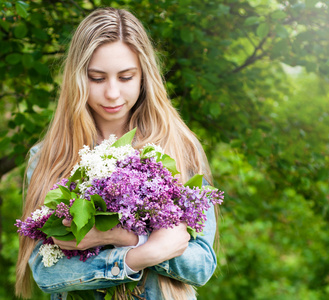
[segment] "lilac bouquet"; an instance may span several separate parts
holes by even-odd
[[[79,151],[80,161],[73,169],[70,177],[62,179],[47,194],[43,206],[34,212],[25,221],[17,220],[18,232],[33,239],[42,240],[43,244],[39,252],[43,257],[43,262],[45,266],[49,267],[65,256],[69,258],[80,254],[80,260],[84,261],[90,257],[99,253],[101,247],[84,250],[62,250],[53,242],[52,237],[62,240],[76,240],[77,246],[93,226],[102,231],[106,231],[118,226],[133,232],[137,235],[150,234],[153,230],[172,227],[182,222],[187,222],[189,233],[195,238],[197,234],[202,232],[206,220],[205,211],[210,208],[210,202],[214,204],[222,204],[224,196],[222,192],[210,186],[202,186],[202,175],[196,175],[184,184],[180,183],[175,175],[179,174],[174,160],[163,152],[161,148],[153,144],[149,144],[139,151],[134,149],[131,145],[136,128],[117,140],[113,135],[92,150],[86,145]],[[72,221],[70,227],[66,227],[61,223],[64,218]]]

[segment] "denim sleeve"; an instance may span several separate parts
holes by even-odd
[[[29,153],[29,157],[28,166],[26,174],[27,179],[27,183],[30,184],[31,178],[34,171],[36,167],[39,160],[39,155],[37,154],[40,149],[41,145],[39,144],[37,144],[30,149]]]
[[[207,221],[205,222],[205,226],[203,230],[203,235],[198,235],[196,239],[191,238],[191,239],[187,248],[181,256],[163,262],[155,266],[150,268],[158,273],[158,274],[176,279],[194,286],[199,286],[203,285],[210,279],[214,272],[217,264],[216,255],[213,248],[214,239],[217,225],[215,215],[214,207],[212,204],[211,207],[206,213]],[[207,183],[204,179],[203,185],[207,185]]]
[[[106,288],[114,286],[131,281],[138,281],[142,278],[143,272],[127,276],[124,266],[125,257],[130,248],[122,248],[108,249],[100,251],[99,255],[90,257],[84,262],[79,260],[79,256],[75,256],[69,259],[65,257],[61,259],[54,265],[50,267],[45,267],[42,261],[41,255],[38,255],[39,247],[43,244],[40,241],[35,248],[29,260],[29,264],[35,281],[42,291],[49,293],[64,292],[76,290],[88,290]]]

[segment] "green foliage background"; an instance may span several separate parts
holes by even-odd
[[[168,0],[126,0],[118,1],[84,0],[57,1],[52,0],[16,1],[0,0],[0,178],[1,249],[0,256],[0,299],[14,299],[15,266],[18,244],[14,223],[21,213],[21,191],[27,151],[38,139],[51,119],[60,82],[59,70],[73,30],[84,16],[100,5],[129,9],[143,22],[153,40],[161,60],[168,90],[173,102],[188,125],[201,139],[210,161],[216,186],[226,191],[226,196],[218,226],[221,236],[217,272],[207,285],[199,289],[199,299],[255,299],[260,300],[329,299],[329,237],[328,233],[329,213],[328,163],[329,127],[328,89],[329,71],[329,1],[305,0]],[[33,300],[50,298],[37,289]]]

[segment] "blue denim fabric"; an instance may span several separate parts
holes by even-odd
[[[125,271],[124,266],[126,253],[131,249],[127,248],[121,248],[107,249],[100,251],[99,255],[88,258],[85,262],[80,261],[78,256],[70,259],[62,258],[53,267],[44,267],[42,259],[38,253],[41,241],[34,250],[30,258],[29,263],[34,279],[42,291],[51,294],[51,299],[56,300],[65,300],[68,291],[79,290],[93,290],[111,287],[130,281],[140,281],[144,273],[142,272],[128,276]],[[214,207],[213,206],[206,212],[207,220],[203,231],[203,235],[189,241],[188,247],[182,255],[149,268],[148,274],[145,285],[145,291],[141,296],[148,300],[159,300],[163,299],[157,280],[159,274],[179,280],[194,286],[200,286],[205,284],[211,277],[216,267],[216,256],[212,247],[216,229],[216,225]],[[119,274],[115,276],[110,272],[114,266],[118,266],[120,270]],[[104,294],[95,292],[95,298],[98,300],[103,299]],[[28,172],[28,180],[29,180],[35,166],[34,164]],[[31,153],[35,153],[37,149],[32,149]],[[190,300],[196,299],[196,297],[192,297]]]

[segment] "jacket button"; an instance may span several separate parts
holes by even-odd
[[[112,267],[111,272],[113,276],[115,276],[119,275],[120,271],[120,267],[119,269],[118,264],[119,263],[115,262],[115,265]]]

